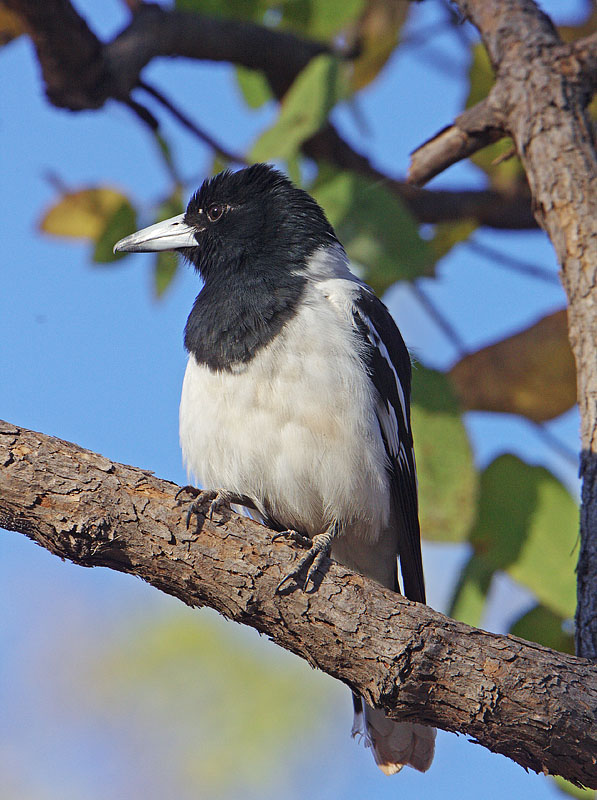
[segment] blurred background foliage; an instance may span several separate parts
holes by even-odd
[[[495,576],[506,574],[533,599],[511,623],[510,632],[567,652],[573,652],[572,622],[575,606],[575,567],[578,526],[577,500],[551,471],[505,451],[481,467],[476,459],[467,426],[467,411],[519,416],[548,440],[554,437],[544,425],[574,408],[576,393],[574,364],[567,337],[565,308],[470,352],[452,329],[442,308],[431,302],[425,288],[452,249],[467,245],[504,267],[527,274],[540,283],[557,281],[555,272],[491,251],[475,238],[478,227],[474,218],[421,226],[398,196],[381,182],[304,157],[300,146],[331,119],[339,105],[348,112],[365,140],[378,121],[362,118],[358,94],[379,78],[389,61],[450,30],[468,56],[469,69],[463,81],[463,107],[473,105],[487,94],[494,78],[484,49],[447,3],[439,2],[433,30],[408,27],[417,4],[390,0],[180,0],[175,5],[186,11],[245,20],[326,43],[331,50],[310,60],[277,106],[264,74],[234,66],[239,102],[250,109],[276,105],[274,121],[256,137],[245,153],[231,154],[214,142],[211,173],[259,160],[275,161],[322,203],[357,271],[381,295],[398,282],[407,283],[459,355],[443,372],[414,362],[413,408],[423,538],[463,549],[462,568],[446,611],[474,626],[483,621]],[[158,732],[165,762],[174,760],[191,785],[200,785],[209,797],[260,794],[278,775],[272,765],[285,758],[285,771],[304,771],[304,749],[292,747],[297,734],[313,748],[330,747],[329,731],[319,723],[336,689],[306,666],[268,647],[265,655],[242,647],[242,633],[234,637],[213,619],[174,609],[152,626],[123,623],[122,637],[107,656],[94,653],[90,663],[77,666],[87,674],[94,691],[75,692],[76,701],[101,716],[137,717],[137,723]],[[186,198],[205,175],[183,179],[187,165],[178,162],[176,142],[161,130],[153,132],[156,153],[170,179],[167,191],[142,203],[111,183],[68,187],[54,175],[55,199],[49,208],[39,209],[39,229],[44,235],[88,241],[91,263],[106,271],[126,255],[112,253],[113,242],[140,227],[182,212]],[[514,195],[526,181],[510,140],[502,140],[473,156],[481,184]],[[180,266],[170,253],[153,258],[153,292],[160,299],[170,291]],[[560,30],[568,41],[596,30],[597,13],[588,3],[583,19]],[[24,33],[17,18],[0,7],[0,36],[4,44]],[[553,441],[555,449],[566,450],[564,443]]]

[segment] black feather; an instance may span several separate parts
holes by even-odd
[[[224,172],[206,181],[190,200],[185,215],[185,222],[195,228],[198,246],[182,251],[203,276],[204,286],[195,302],[185,328],[185,345],[198,361],[214,369],[230,369],[249,360],[275,337],[297,309],[306,285],[305,269],[310,257],[320,247],[337,241],[333,229],[318,204],[304,191],[295,187],[284,175],[266,164],[257,164],[237,172]],[[219,219],[211,222],[207,213],[214,204],[225,208]]]
[[[400,446],[398,452],[386,435],[378,412],[378,419],[387,455],[393,505],[398,521],[398,550],[405,597],[418,602],[425,602],[425,591],[420,540],[416,474],[410,418],[411,365],[410,356],[399,331],[386,307],[367,287],[363,287],[355,305],[355,324],[367,344],[364,351],[367,369],[379,396],[381,409],[393,410],[391,421],[395,419],[397,439]],[[401,393],[404,400],[404,407],[401,401]]]

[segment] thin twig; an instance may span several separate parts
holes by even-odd
[[[485,244],[479,242],[473,239],[470,239],[463,243],[472,250],[488,258],[493,262],[510,270],[553,284],[560,285],[560,281],[557,275],[542,267],[522,260],[504,253],[499,250]]]
[[[165,108],[185,127],[215,151],[220,156],[233,163],[246,164],[248,163],[244,156],[232,152],[218,142],[207,132],[193,121],[181,111],[167,98],[158,90],[140,79],[139,79],[138,86],[149,94]]]
[[[128,97],[124,102],[135,114],[145,124],[154,132],[157,132],[159,128],[159,123],[155,117],[147,108],[130,97]]]
[[[469,351],[464,342],[456,330],[421,287],[420,282],[416,282],[411,285],[411,289],[417,299],[426,312],[440,329],[456,350],[460,359],[467,355]]]

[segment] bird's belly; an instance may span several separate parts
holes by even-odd
[[[206,488],[220,488],[250,497],[282,526],[299,530],[311,536],[322,531],[335,519],[347,524],[359,522],[365,538],[374,539],[387,522],[389,511],[389,495],[384,450],[366,380],[359,377],[345,365],[334,361],[321,344],[305,359],[303,342],[302,358],[293,357],[286,352],[283,359],[276,358],[275,350],[262,353],[239,372],[213,371],[197,362],[190,355],[184,380],[180,410],[180,435],[184,459],[190,473]]]

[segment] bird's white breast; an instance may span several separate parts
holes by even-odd
[[[305,302],[279,335],[249,362],[229,371],[212,371],[190,355],[184,379],[180,409],[180,438],[187,470],[206,488],[221,488],[253,498],[283,525],[312,535],[323,531],[334,518],[346,523],[359,521],[364,537],[374,540],[389,518],[389,494],[384,447],[375,413],[374,390],[358,355],[358,345],[351,321],[352,295],[358,285],[349,280],[335,278],[310,284]]]

